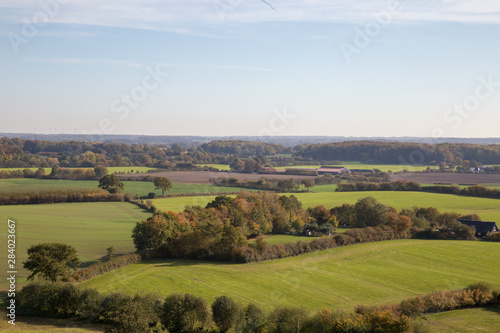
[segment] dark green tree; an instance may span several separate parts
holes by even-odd
[[[33,280],[35,276],[39,275],[48,280],[55,282],[58,280],[67,280],[72,272],[77,269],[81,262],[78,257],[76,249],[72,246],[60,243],[43,243],[41,244],[33,245],[27,250],[28,258],[23,264],[24,268],[32,272],[28,279],[29,280]]]
[[[161,320],[162,324],[172,333],[185,332],[189,332],[198,329],[202,329],[210,322],[210,308],[204,299],[188,294],[183,295],[179,294],[172,294],[165,299]]]
[[[313,180],[309,179],[305,179],[301,181],[301,184],[304,185],[305,188],[306,186],[306,190],[309,191],[309,189],[315,186],[315,184]]]
[[[121,182],[119,177],[115,175],[104,175],[99,181],[99,183],[98,187],[107,190],[111,193],[118,193],[124,189],[124,184]]]
[[[156,213],[145,221],[137,222],[132,231],[133,242],[138,252],[158,249],[165,245],[176,237],[179,231],[179,225],[173,216],[167,213]]]
[[[221,296],[216,298],[211,307],[212,309],[212,316],[213,320],[221,332],[226,332],[233,327],[236,323],[240,311],[238,306],[232,298],[225,296]]]
[[[261,333],[265,332],[266,324],[266,316],[263,310],[256,305],[251,303],[244,309],[244,322],[242,326],[242,332],[247,333]]]
[[[94,172],[96,175],[96,176],[100,178],[108,174],[108,171],[106,167],[102,165],[96,165],[94,168]]]
[[[165,177],[156,177],[154,180],[155,189],[161,189],[162,191],[162,195],[164,195],[164,192],[172,188],[172,185],[171,180]]]
[[[356,227],[363,228],[369,226],[378,226],[383,225],[387,223],[387,216],[386,216],[389,211],[388,207],[378,202],[375,198],[371,197],[366,197],[361,199],[355,204],[356,220]]]

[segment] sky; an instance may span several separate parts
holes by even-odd
[[[0,0],[0,132],[50,134],[123,134],[220,136],[237,135],[260,136],[307,135],[364,137],[368,136],[479,137],[499,137],[500,109],[500,1],[494,0],[278,0],[73,0]]]

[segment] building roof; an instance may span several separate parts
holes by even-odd
[[[498,227],[495,222],[476,221],[463,219],[458,219],[460,222],[476,229],[476,232],[479,233],[483,234],[484,233],[498,231]]]
[[[328,167],[322,167],[318,169],[317,170],[317,171],[332,172],[339,172],[349,170],[343,167],[330,168]]]

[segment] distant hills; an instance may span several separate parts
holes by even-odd
[[[356,137],[334,136],[226,136],[191,136],[125,135],[96,135],[74,134],[42,134],[20,133],[0,133],[0,137],[17,138],[28,140],[71,141],[82,141],[112,143],[141,144],[164,144],[171,145],[177,143],[184,146],[191,147],[195,147],[213,141],[224,140],[241,140],[268,143],[277,144],[289,147],[305,144],[309,144],[330,143],[348,141],[359,141],[363,140],[387,142],[430,143],[428,144],[447,143],[462,143],[483,145],[494,144],[500,144],[500,138],[442,138],[420,137]]]

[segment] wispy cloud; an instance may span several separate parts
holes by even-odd
[[[219,65],[208,65],[202,67],[209,68],[225,69],[232,70],[241,70],[254,71],[273,72],[277,71],[276,69],[259,67],[247,66],[237,66]]]
[[[71,64],[92,65],[90,66],[99,65],[111,65],[125,67],[144,68],[145,66],[144,64],[123,60],[94,59],[76,58],[33,58],[27,57],[22,59],[26,61],[45,63],[62,64]]]
[[[223,0],[119,0],[78,0],[66,1],[59,0],[61,4],[58,14],[50,20],[57,23],[130,28],[169,31],[183,34],[202,33],[207,26],[225,23],[294,22],[359,22],[372,18],[373,13],[384,11],[394,0],[357,0],[353,1],[339,0],[265,0],[273,7],[271,8],[260,0],[227,1]],[[439,22],[456,22],[500,24],[500,1],[489,0],[401,0],[402,8],[395,21],[404,23]],[[38,1],[28,0],[0,0],[0,9],[3,9],[2,17],[15,22],[22,22],[23,17],[29,18],[42,9]]]

